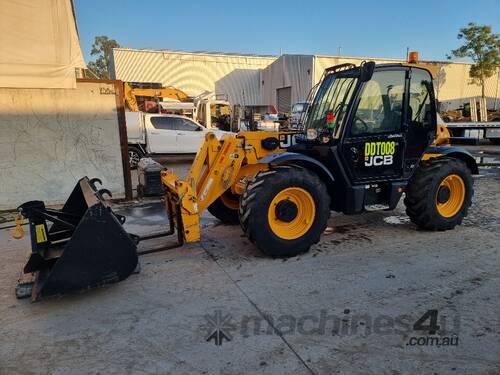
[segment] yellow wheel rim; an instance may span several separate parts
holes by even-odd
[[[224,205],[230,209],[234,210],[238,210],[239,208],[239,200],[232,198],[227,192],[220,196],[220,198]]]
[[[309,192],[301,188],[295,187],[290,187],[279,192],[273,199],[268,209],[268,222],[273,233],[280,238],[287,240],[293,240],[301,237],[310,229],[314,221],[316,212],[314,199]]]
[[[436,194],[436,204],[438,213],[442,216],[447,218],[452,217],[458,213],[462,207],[465,199],[465,193],[466,191],[464,181],[459,175],[453,174],[446,177],[441,183]]]

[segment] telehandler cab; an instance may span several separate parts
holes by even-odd
[[[219,141],[213,133],[208,133],[185,179],[181,179],[169,168],[161,172],[161,180],[165,190],[164,201],[172,229],[164,234],[177,233],[179,243],[200,241],[200,215],[206,209],[225,224],[240,224],[247,237],[266,254],[273,257],[288,257],[307,251],[317,242],[325,229],[331,210],[351,214],[377,209],[393,210],[403,194],[408,216],[419,227],[430,230],[445,230],[455,228],[467,214],[473,193],[472,175],[479,172],[474,158],[464,150],[449,146],[447,129],[437,126],[434,92],[431,72],[418,65],[406,64],[375,65],[372,61],[360,65],[344,64],[326,69],[307,112],[304,132],[241,132],[235,135],[226,134]],[[43,214],[43,201],[35,205],[39,211],[33,213],[33,205],[23,204],[21,212],[30,219],[32,240],[32,261],[24,271],[36,271],[46,279],[54,278],[49,295],[86,288],[124,279],[134,268],[137,261],[132,252],[140,238],[125,234],[120,225],[126,219],[114,214],[104,214],[109,207],[91,181],[84,177],[75,188],[71,204],[67,204],[59,216],[53,209],[48,216]],[[79,284],[77,272],[72,276],[65,272],[64,261],[77,271],[79,266],[75,247],[80,255],[93,246],[92,229],[99,226],[99,222],[107,222],[114,241],[105,241],[105,232],[99,231],[99,250],[82,264],[83,268],[106,257],[106,267],[96,267],[96,275],[85,274],[85,281]],[[69,238],[69,245],[64,248],[58,243],[59,252],[50,251],[54,226],[63,228],[65,216],[71,222],[63,234],[53,238]],[[76,243],[77,233],[86,229],[85,245]],[[120,240],[127,251],[112,250]],[[43,282],[36,289],[39,296],[43,294]],[[47,221],[56,221],[48,230]],[[57,271],[65,276],[53,276]],[[43,224],[45,229],[34,229]],[[44,262],[50,253],[53,257]]]

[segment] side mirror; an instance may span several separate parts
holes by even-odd
[[[203,130],[202,127],[198,126],[196,127],[196,131],[202,131]]]
[[[371,61],[364,63],[361,68],[360,74],[360,78],[359,78],[361,82],[365,82],[370,80],[372,78],[375,66],[375,62]]]

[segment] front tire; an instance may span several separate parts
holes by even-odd
[[[230,191],[227,191],[211,204],[207,209],[211,214],[222,222],[226,224],[233,225],[237,225],[239,222],[238,210],[239,206],[239,196],[231,193]]]
[[[441,231],[452,229],[461,223],[471,204],[473,193],[473,181],[470,171],[464,162],[456,158],[442,157],[421,162],[409,182],[404,202],[406,206],[406,212],[413,223],[424,229]]]
[[[239,214],[241,226],[249,240],[253,243],[264,253],[272,257],[291,257],[308,251],[313,244],[317,243],[326,227],[330,212],[330,197],[324,184],[316,174],[306,169],[296,166],[281,166],[260,173],[250,182],[241,198]]]

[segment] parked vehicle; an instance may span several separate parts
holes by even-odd
[[[146,155],[165,154],[192,154],[196,153],[203,142],[206,134],[209,130],[193,120],[184,116],[168,114],[153,114],[141,112],[126,112],[126,118],[130,167],[133,169],[137,167],[139,160]],[[227,132],[214,129],[209,129],[219,137]]]
[[[291,129],[298,129],[302,123],[303,117],[308,107],[308,103],[306,102],[298,102],[293,105],[291,113],[291,116],[289,120],[289,125]]]
[[[239,131],[253,131],[257,130],[274,131],[279,131],[282,127],[283,121],[280,120],[278,113],[274,105],[249,105],[243,106],[239,105],[235,105],[233,110],[232,129],[239,129]]]
[[[143,87],[132,87],[130,83],[124,82],[124,91],[125,101],[129,110],[134,112],[138,112],[142,110],[146,111],[144,100],[140,103],[137,98],[151,98],[156,100],[157,102],[160,98],[174,100],[180,102],[185,102],[189,101],[188,95],[183,91],[173,87],[164,87],[160,84],[148,83],[136,83],[136,85],[143,86],[160,86],[159,88]]]
[[[205,91],[193,99],[196,110],[196,118],[198,122],[207,128],[214,128],[224,130],[230,130],[231,122],[231,107],[227,95],[217,94],[209,91]]]

